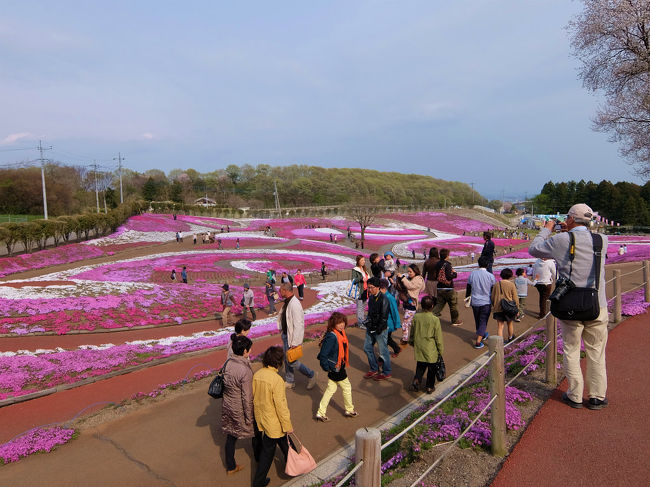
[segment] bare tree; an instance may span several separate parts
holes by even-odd
[[[368,200],[359,201],[352,202],[348,208],[348,216],[354,221],[360,225],[360,232],[361,248],[365,248],[365,232],[367,228],[374,223],[378,212],[378,208],[374,201]]]
[[[594,120],[594,129],[611,134],[611,141],[620,143],[622,155],[632,163],[638,165],[639,173],[646,177],[650,176],[650,0],[583,0],[586,8],[569,25],[575,55],[583,64],[579,75],[585,87],[593,91],[603,91],[606,103],[600,107]]]

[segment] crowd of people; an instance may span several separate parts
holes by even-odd
[[[565,233],[553,235],[552,222],[531,243],[530,254],[539,258],[535,264],[517,269],[504,268],[499,273],[499,281],[493,273],[494,245],[491,232],[484,232],[484,246],[476,269],[468,276],[465,305],[472,308],[476,329],[474,348],[481,349],[489,335],[488,326],[490,314],[497,323],[496,331],[506,342],[515,339],[513,322],[522,320],[529,286],[536,286],[540,297],[540,318],[547,314],[546,305],[556,274],[567,276],[580,286],[595,280],[601,312],[597,319],[588,321],[563,320],[564,358],[570,388],[562,399],[571,407],[582,408],[583,381],[579,363],[581,338],[587,355],[588,409],[600,409],[607,406],[604,348],[607,340],[607,312],[604,291],[604,262],[594,258],[587,236],[591,210],[585,205],[577,205],[569,211]],[[357,326],[366,331],[363,349],[369,365],[364,379],[383,381],[392,377],[391,360],[399,356],[406,346],[412,346],[415,360],[414,373],[409,390],[433,393],[444,347],[440,317],[445,307],[449,307],[452,326],[461,326],[454,282],[457,275],[448,259],[449,249],[431,248],[421,270],[417,264],[410,264],[402,275],[392,252],[383,254],[357,255],[347,294],[355,299]],[[263,353],[262,368],[253,374],[248,358],[253,342],[246,336],[252,324],[246,318],[246,309],[255,317],[251,288],[246,284],[242,302],[244,317],[237,322],[228,349],[228,360],[224,366],[226,391],[222,411],[222,424],[226,437],[225,455],[228,474],[235,474],[244,467],[235,463],[234,450],[237,439],[252,437],[257,468],[253,480],[253,487],[269,484],[267,475],[277,446],[286,458],[291,443],[287,436],[294,431],[285,391],[296,387],[296,372],[305,377],[307,390],[314,388],[319,375],[301,360],[305,325],[302,305],[304,278],[299,270],[294,277],[282,272],[277,292],[275,271],[268,271],[266,283],[270,314],[276,314],[283,347],[270,347]],[[348,371],[350,364],[350,344],[346,332],[348,320],[344,314],[335,311],[328,319],[326,331],[320,341],[317,360],[329,380],[313,417],[320,422],[330,421],[327,412],[329,404],[338,389],[342,391],[345,418],[357,418]],[[222,298],[225,320],[233,300],[225,283]],[[575,233],[570,238],[581,244],[574,260],[566,255],[573,251],[567,232]],[[400,344],[393,339],[392,333],[402,329]],[[275,301],[282,302],[281,312],[275,313]]]

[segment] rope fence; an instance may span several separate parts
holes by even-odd
[[[492,455],[505,456],[505,435],[506,431],[505,416],[505,388],[510,386],[524,374],[545,354],[544,366],[547,384],[557,385],[557,319],[549,312],[504,346],[502,336],[492,336],[488,337],[489,355],[486,361],[478,367],[440,400],[391,439],[382,444],[380,431],[372,427],[357,430],[355,458],[359,461],[335,487],[341,487],[355,475],[355,483],[362,486],[377,487],[381,486],[381,452],[405,436],[452,397],[483,369],[489,366],[490,401],[473,420],[445,450],[419,477],[410,487],[415,487],[434,470],[484,414],[490,409]],[[545,320],[546,338],[544,343],[527,362],[525,366],[506,382],[505,373],[504,349],[512,346],[535,330],[540,330],[539,325]],[[645,300],[650,303],[650,261],[644,261],[640,268],[623,274],[618,269],[614,270],[614,277],[607,282],[614,282],[614,305],[613,322],[620,322],[621,296],[645,286]],[[625,291],[621,290],[622,278],[638,273],[643,270],[643,282]]]

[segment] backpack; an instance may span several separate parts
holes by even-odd
[[[438,272],[437,281],[445,286],[451,286],[452,282],[446,278],[446,266],[449,264],[446,262],[442,264]]]

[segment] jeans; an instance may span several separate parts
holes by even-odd
[[[425,371],[427,371],[426,388],[434,389],[435,383],[436,363],[432,363],[424,362],[417,361],[416,370],[414,380],[418,387],[422,384],[422,380],[424,376]]]
[[[295,379],[294,376],[294,367],[297,367],[300,372],[304,375],[310,378],[314,377],[315,372],[298,360],[291,363],[287,361],[286,357],[286,353],[289,348],[288,342],[288,338],[286,334],[281,334],[282,341],[285,354],[285,381],[288,383],[293,383]]]
[[[244,306],[243,309],[242,313],[242,317],[243,319],[247,319],[247,312],[249,309],[252,317],[252,320],[255,321],[256,319],[256,313],[253,305],[248,307]]]
[[[336,391],[337,386],[341,388],[343,395],[345,410],[347,412],[353,412],[354,408],[352,400],[351,385],[349,378],[347,378],[341,381],[334,381],[328,378],[328,383],[318,408],[318,414],[322,416],[326,416],[327,407],[332,397]]]
[[[286,460],[288,453],[288,444],[287,437],[283,436],[279,438],[271,438],[261,432],[261,437],[258,438],[257,445],[257,450],[254,455],[258,458],[258,463],[253,480],[252,487],[263,487],[265,484],[266,477],[272,464],[275,453],[276,445],[279,447],[283,454],[286,462]]]
[[[440,317],[445,304],[449,304],[450,311],[451,317],[451,323],[458,323],[459,315],[457,304],[457,296],[455,290],[449,289],[448,290],[438,289],[437,302],[433,310],[433,315]]]
[[[366,310],[366,301],[358,299],[356,301],[356,310],[357,320],[359,325],[365,323],[367,315]]]
[[[269,315],[275,313],[275,302],[273,297],[269,292],[267,295],[269,309],[268,307],[268,313]]]
[[[297,286],[298,290],[299,298],[300,299],[302,300],[304,297],[304,284],[301,284]]]
[[[386,328],[379,334],[366,331],[366,335],[364,345],[364,351],[367,355],[370,368],[370,371],[374,372],[378,372],[379,368],[377,358],[374,351],[374,344],[377,343],[379,349],[379,353],[383,361],[383,374],[387,375],[391,374],[390,352],[388,351],[387,340],[388,333]]]
[[[473,313],[475,321],[477,337],[483,337],[487,330],[487,326],[491,309],[491,304],[476,306],[472,306]]]

